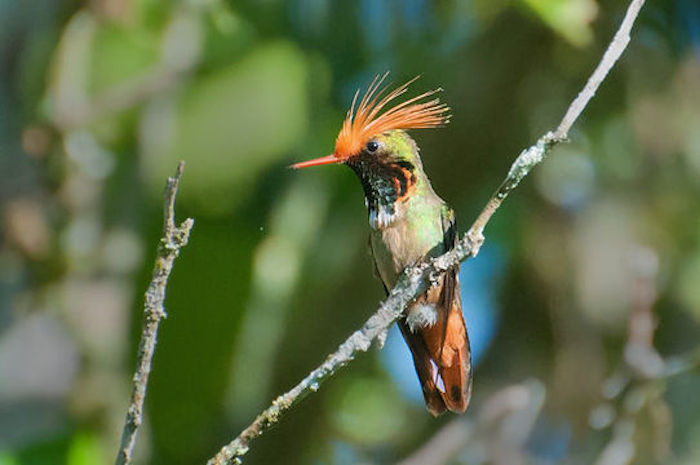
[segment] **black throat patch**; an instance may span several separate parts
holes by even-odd
[[[362,184],[368,209],[371,217],[373,211],[376,213],[381,211],[388,215],[393,215],[396,210],[395,203],[406,199],[416,182],[415,168],[413,164],[407,161],[389,161],[381,160],[377,156],[362,154],[356,157],[350,158],[346,163],[356,173]]]

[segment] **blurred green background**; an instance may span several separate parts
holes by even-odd
[[[342,166],[292,172],[287,164],[329,153],[354,91],[388,69],[395,84],[421,74],[413,93],[441,86],[454,117],[446,129],[414,131],[434,187],[455,209],[463,232],[521,151],[556,124],[599,60],[628,4],[621,0],[287,0],[244,1],[204,0],[0,0],[0,465],[99,465],[113,462],[125,411],[140,325],[142,300],[160,232],[162,188],[180,158],[187,163],[178,199],[178,216],[196,218],[191,240],[174,266],[146,404],[148,414],[137,445],[138,464],[202,464],[276,396],[296,383],[372,313],[384,295],[366,249],[368,227],[359,182]],[[393,330],[385,348],[362,356],[288,414],[278,426],[254,443],[245,463],[266,464],[446,463],[549,464],[700,463],[700,377],[696,361],[668,377],[663,359],[694,351],[700,340],[700,4],[695,0],[648,1],[638,20],[630,46],[562,146],[522,184],[490,223],[483,252],[461,268],[465,312],[477,364],[472,405],[464,417],[431,418],[424,408],[408,351]]]

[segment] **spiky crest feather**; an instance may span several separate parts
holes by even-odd
[[[355,94],[351,107],[337,137],[334,156],[339,159],[345,159],[359,153],[371,137],[389,130],[402,129],[432,128],[441,126],[449,122],[449,107],[437,98],[423,102],[419,101],[440,91],[440,88],[426,92],[402,102],[380,114],[382,110],[393,100],[405,93],[409,85],[419,78],[416,77],[383,96],[389,86],[379,88],[388,75],[388,72],[381,76],[377,75],[368,88],[355,112],[355,107],[359,94],[359,89]]]

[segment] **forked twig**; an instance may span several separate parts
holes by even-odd
[[[175,223],[175,200],[179,183],[184,167],[184,162],[180,161],[173,177],[168,178],[164,195],[164,213],[163,234],[158,247],[152,279],[145,294],[143,325],[137,356],[137,365],[133,378],[134,384],[122,434],[121,443],[115,463],[119,465],[127,465],[131,463],[138,430],[143,421],[143,408],[153,355],[155,350],[159,325],[162,319],[166,317],[164,303],[167,284],[174,262],[181,248],[187,244],[194,221],[189,217],[179,227]]]

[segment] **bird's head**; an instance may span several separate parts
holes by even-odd
[[[326,156],[294,164],[292,168],[297,169],[335,163],[347,164],[357,171],[383,165],[408,164],[421,165],[414,142],[405,134],[404,130],[412,129],[441,127],[449,121],[448,107],[437,98],[427,99],[442,90],[435,89],[395,104],[389,107],[397,98],[404,94],[417,77],[387,93],[388,86],[381,87],[388,74],[374,78],[358,105],[359,89],[356,93],[336,140],[334,153]]]

